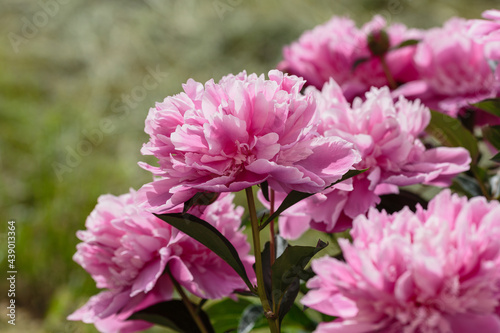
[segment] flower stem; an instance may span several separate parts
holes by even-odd
[[[394,79],[390,71],[386,61],[385,55],[383,55],[379,57],[385,75],[388,81],[391,90],[395,90],[397,87],[396,81]]]
[[[270,225],[270,265],[272,266],[274,263],[276,258],[275,257],[276,253],[275,244],[275,235],[274,220],[271,220]],[[275,193],[273,189],[270,189],[270,215],[274,214],[275,210],[274,203],[275,205]]]
[[[181,297],[182,300],[199,329],[201,333],[208,333],[208,331],[202,321],[193,305],[186,294],[184,292],[181,286],[180,285],[171,274],[170,270],[167,269],[168,274],[175,288]]]
[[[266,294],[264,281],[263,270],[260,241],[259,228],[254,199],[253,195],[252,186],[245,189],[247,200],[251,223],[252,234],[255,260],[255,268],[257,280],[257,291],[270,328],[270,332],[275,333],[279,333],[279,324],[277,321],[277,316],[273,312]]]

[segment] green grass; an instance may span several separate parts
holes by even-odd
[[[190,77],[203,82],[211,78],[218,80],[221,76],[242,71],[265,73],[280,61],[282,47],[297,38],[303,31],[323,22],[333,15],[349,15],[359,23],[366,22],[373,14],[381,13],[393,21],[401,21],[415,27],[428,27],[439,24],[454,14],[477,18],[482,11],[494,6],[494,1],[475,1],[473,9],[467,1],[402,1],[397,9],[388,6],[395,1],[302,1],[298,0],[275,2],[261,0],[243,1],[220,19],[211,1],[178,0],[108,1],[80,1],[59,6],[58,12],[15,52],[6,37],[0,45],[0,163],[0,199],[3,224],[0,233],[6,233],[6,222],[10,219],[17,221],[17,265],[18,273],[16,301],[20,308],[17,328],[10,327],[1,315],[0,330],[40,332],[94,332],[93,326],[67,322],[64,318],[97,291],[91,278],[71,259],[78,241],[74,232],[84,228],[85,219],[95,205],[98,196],[104,193],[121,194],[150,180],[151,176],[137,166],[137,160],[154,161],[140,155],[139,150],[148,137],[143,133],[144,121],[149,108],[166,96],[179,92],[182,84]],[[37,3],[24,0],[10,0],[2,2],[0,13],[3,37],[12,32],[22,36],[23,17],[30,21],[41,9]],[[141,86],[148,69],[158,67],[169,75],[134,105],[123,119],[112,109],[122,94],[130,94],[136,86]],[[77,150],[85,138],[82,132],[96,130],[104,117],[111,120],[113,130],[103,133],[102,141],[92,146],[88,154],[75,162],[58,177],[53,166],[67,164],[68,150]],[[2,270],[6,267],[6,248],[1,240],[0,259]],[[0,302],[6,302],[6,279],[0,281]]]

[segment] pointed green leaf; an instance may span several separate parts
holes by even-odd
[[[249,333],[253,329],[255,325],[260,319],[264,317],[264,311],[262,306],[253,304],[247,307],[244,311],[240,319],[238,327],[237,333]]]
[[[500,126],[489,126],[482,129],[483,135],[484,138],[498,150],[500,150]]]
[[[234,246],[217,229],[207,222],[195,216],[188,214],[172,213],[174,214],[154,214],[159,218],[193,238],[211,250],[231,266],[247,285],[251,291],[253,287],[247,275],[243,264]]]
[[[477,103],[471,104],[474,106],[478,108],[496,116],[500,117],[500,98],[492,98],[490,99],[486,99]]]
[[[261,253],[262,268],[264,281],[264,287],[266,294],[272,308],[273,304],[272,293],[271,271],[270,248],[270,242],[266,242],[264,249]],[[275,258],[279,258],[283,254],[286,249],[288,245],[287,241],[279,235],[275,235]]]
[[[426,129],[426,131],[444,145],[452,147],[465,147],[469,152],[472,159],[472,164],[476,164],[479,154],[477,139],[467,130],[463,127],[459,120],[436,111],[431,110],[431,115],[432,117],[430,122]]]
[[[266,243],[262,252],[261,251],[262,270],[264,283],[264,287],[266,294],[267,298],[271,304],[270,304],[272,308],[272,297],[271,292],[272,288],[271,275],[271,271],[270,248],[270,242],[266,242]],[[254,265],[254,271],[255,269],[255,263]]]
[[[220,193],[216,193],[204,191],[205,192],[200,192],[196,193],[193,197],[184,203],[183,213],[186,213],[191,207],[200,205],[202,206],[206,206],[211,204],[218,198]]]
[[[301,330],[297,332],[312,332],[317,326],[317,322],[310,318],[297,304],[293,303],[291,308],[287,316],[283,319],[282,323],[283,331],[288,333],[287,327],[297,327],[301,329]]]
[[[453,183],[451,187],[454,190],[460,192],[464,194],[469,198],[476,196],[483,196],[482,192],[477,180],[476,179],[465,174],[460,174],[453,179]]]
[[[370,57],[364,57],[356,59],[351,67],[351,71],[355,71],[356,68],[360,65],[369,60],[370,60]]]
[[[262,193],[264,197],[267,201],[268,202],[270,202],[269,195],[269,189],[268,182],[266,181],[260,184],[262,192]]]
[[[236,331],[238,327],[240,317],[241,317],[244,310],[252,303],[244,299],[239,299],[236,301],[229,298],[226,298],[216,303],[211,305],[206,311],[207,315],[210,317],[213,327],[216,332],[221,332]]]
[[[288,286],[284,291],[279,303],[278,314],[280,325],[283,320],[285,316],[291,309],[298,294],[300,290],[300,278],[295,278]]]
[[[295,299],[300,286],[299,280],[308,276],[304,269],[314,255],[327,246],[327,244],[319,240],[316,247],[304,246],[288,246],[282,255],[278,258],[272,266],[272,294],[273,304],[279,305],[278,310],[275,305],[274,310],[278,312],[279,317],[282,319]]]
[[[131,315],[127,320],[143,320],[158,325],[170,328],[178,332],[189,333],[202,333],[192,318],[185,304],[180,300],[172,300],[170,301],[162,302],[151,306],[145,309],[139,311]],[[209,318],[205,312],[199,309],[198,314],[209,333],[215,333]],[[197,305],[193,303],[193,307],[197,307]]]
[[[420,41],[421,40],[413,39],[408,39],[410,40],[406,40],[395,46],[390,49],[392,50],[399,49],[404,47],[411,46],[418,44]]]
[[[316,193],[308,193],[296,191],[291,191],[285,198],[281,204],[275,212],[271,216],[266,219],[266,221],[259,226],[260,230],[264,229],[270,222],[278,217],[281,213],[287,209],[300,201],[309,197]],[[333,186],[339,183],[362,173],[369,169],[364,169],[362,170],[350,170],[345,174],[344,174],[342,178],[326,187],[325,189]]]

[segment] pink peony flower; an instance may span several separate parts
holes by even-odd
[[[366,92],[372,86],[380,87],[388,85],[388,81],[379,58],[372,55],[368,45],[368,36],[385,29],[389,38],[389,47],[394,47],[406,40],[421,38],[422,33],[414,29],[407,29],[403,24],[395,24],[388,27],[384,18],[380,16],[375,16],[372,21],[364,25],[361,29],[357,29],[354,22],[347,18],[334,17],[328,22],[304,33],[299,40],[284,48],[283,52],[284,60],[279,64],[278,68],[303,77],[312,85],[319,89],[332,78],[342,87],[344,93],[349,100]],[[409,46],[395,50],[390,50],[386,55],[389,70],[396,81],[401,83],[417,79],[418,74],[411,59],[415,51],[415,46]],[[365,60],[355,67],[356,61]]]
[[[418,44],[414,60],[421,79],[404,85],[395,91],[395,95],[403,95],[408,98],[420,98],[422,102],[431,108],[441,111],[451,116],[456,117],[462,109],[467,107],[472,103],[488,98],[497,96],[500,91],[500,85],[488,63],[485,46],[468,35],[468,21],[458,18],[452,18],[441,28],[435,28],[428,31],[425,35],[422,42]]]
[[[469,24],[469,34],[474,38],[478,39],[482,42],[500,42],[500,10],[492,9],[483,12],[482,17],[487,20],[471,20]]]
[[[137,207],[135,203],[136,193],[132,191],[120,196],[104,195],[99,198],[97,206],[86,221],[87,230],[78,232],[77,236],[83,241],[78,245],[74,260],[90,273],[96,282],[98,288],[108,289],[91,298],[87,304],[67,318],[71,320],[81,320],[87,323],[94,323],[96,327],[104,332],[132,332],[150,324],[140,321],[122,322],[133,313],[156,303],[171,299],[173,286],[169,276],[163,273],[167,267],[178,282],[193,294],[205,298],[220,298],[230,295],[237,289],[246,289],[245,283],[229,265],[203,245],[147,212]],[[247,275],[252,276],[253,257],[248,254],[250,247],[240,229],[241,218],[243,213],[243,207],[235,208],[232,202],[234,195],[222,194],[219,199],[205,209],[200,217],[213,225],[233,244],[247,269]],[[169,213],[183,211],[181,206],[169,211]]]
[[[495,10],[493,9],[485,11],[482,15],[486,20],[473,20],[469,21],[469,35],[477,41],[484,44],[487,57],[496,63],[496,79],[500,82],[500,66],[497,65],[500,60],[500,10]]]
[[[452,148],[442,147],[427,150],[419,138],[430,121],[430,110],[418,101],[411,102],[401,97],[394,103],[388,88],[373,88],[366,95],[366,100],[355,99],[351,107],[346,101],[339,86],[332,80],[320,91],[312,88],[318,102],[318,109],[323,122],[319,130],[326,136],[337,136],[353,143],[361,156],[361,161],[355,165],[356,169],[369,169],[364,173],[353,178],[352,183],[341,184],[315,195],[288,209],[279,220],[280,231],[285,238],[296,239],[308,228],[309,224],[316,229],[327,232],[336,232],[349,228],[353,218],[360,214],[365,214],[369,208],[380,202],[379,194],[394,193],[398,191],[397,187],[421,183],[446,187],[458,173],[468,170],[471,159],[468,151],[463,148]]]
[[[352,232],[353,244],[344,238],[339,241],[346,263],[326,256],[312,262],[313,270],[317,275],[306,284],[311,289],[301,301],[305,305],[321,312],[339,318],[331,322],[320,324],[315,333],[347,332],[428,333],[451,333],[500,332],[500,219],[500,205],[498,201],[488,203],[482,196],[467,200],[445,190],[430,201],[427,211],[418,206],[415,214],[408,209],[389,215],[372,208],[367,216],[356,217]]]
[[[297,190],[307,192],[318,192],[344,175],[359,159],[351,144],[342,139],[333,137],[325,138],[317,134],[316,104],[311,94],[301,95],[300,91],[304,83],[302,79],[273,70],[269,72],[269,80],[254,74],[248,75],[244,72],[224,77],[218,84],[210,80],[204,86],[191,79],[183,86],[185,92],[172,97],[168,97],[149,112],[145,130],[152,138],[142,149],[142,153],[154,155],[159,161],[159,168],[144,164],[140,165],[162,179],[145,185],[138,193],[143,206],[156,211],[167,209],[187,200],[199,191],[220,192],[235,192],[268,180],[271,187],[284,191]]]

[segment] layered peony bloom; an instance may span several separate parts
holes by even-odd
[[[78,245],[74,260],[90,273],[98,287],[106,290],[91,298],[88,303],[67,318],[71,320],[81,320],[87,323],[94,323],[97,328],[104,332],[134,332],[152,325],[142,321],[123,321],[133,313],[156,303],[171,299],[173,284],[164,269],[169,269],[173,277],[185,288],[199,297],[215,299],[231,295],[235,290],[247,288],[244,282],[230,266],[207,248],[153,215],[138,208],[135,203],[136,193],[132,191],[120,196],[104,195],[99,198],[97,206],[86,221],[87,230],[79,231],[77,235],[83,242]],[[234,207],[232,194],[222,194],[220,198],[204,210],[200,217],[213,225],[233,244],[247,269],[248,275],[252,276],[253,257],[248,255],[250,247],[240,229],[241,218],[243,213],[243,207]],[[169,211],[169,213],[182,211],[182,206]]]
[[[487,98],[496,97],[500,92],[500,84],[488,62],[485,45],[472,37],[468,33],[468,22],[460,18],[454,18],[446,22],[442,28],[436,28],[428,30],[422,41],[417,47],[414,60],[421,79],[406,84],[396,90],[395,95],[403,95],[408,98],[420,98],[425,105],[454,117],[471,104]]]
[[[483,42],[500,42],[500,10],[493,9],[485,11],[482,15],[485,20],[471,20],[469,24],[469,34],[473,37]]]
[[[500,219],[500,205],[498,201],[488,202],[482,197],[476,197],[468,201],[446,190],[432,199],[427,210],[418,207],[415,214],[407,208],[391,215],[371,209],[367,217],[363,216],[356,217],[352,232],[353,244],[344,238],[339,241],[346,261],[325,257],[312,261],[312,269],[317,275],[306,284],[311,289],[301,301],[305,305],[321,312],[339,318],[331,322],[320,324],[315,333],[347,332],[426,333],[451,333],[500,332]]]
[[[372,54],[368,44],[369,36],[378,34],[382,29],[387,32],[389,43],[388,47],[394,47],[406,40],[422,38],[422,32],[414,29],[407,29],[403,24],[395,24],[388,27],[384,18],[380,16],[375,16],[372,21],[367,23],[360,29],[356,28],[355,23],[348,18],[334,17],[328,22],[304,33],[299,40],[284,48],[283,52],[284,60],[279,64],[278,68],[303,77],[312,85],[319,89],[332,78],[342,87],[345,96],[350,100],[369,90],[371,86],[381,87],[390,84],[382,67],[380,59]],[[389,50],[386,56],[389,71],[397,83],[402,83],[417,79],[418,75],[412,60],[415,50],[415,46],[408,46],[399,49]]]
[[[455,148],[441,147],[427,150],[419,138],[430,121],[430,110],[418,101],[410,102],[401,96],[395,103],[388,88],[373,88],[366,95],[366,100],[356,99],[351,106],[346,101],[339,86],[332,80],[320,91],[312,88],[317,100],[322,124],[318,130],[326,136],[337,136],[353,143],[361,156],[361,161],[355,165],[356,169],[369,169],[365,173],[354,177],[350,183],[341,184],[313,196],[288,209],[279,220],[280,232],[284,238],[296,239],[311,226],[316,229],[327,232],[337,232],[350,227],[353,218],[360,214],[365,214],[369,209],[381,201],[379,195],[398,191],[397,187],[415,184],[428,184],[447,187],[456,174],[468,170],[471,159],[468,151],[463,148]]]
[[[485,11],[482,15],[486,20],[473,20],[469,21],[469,35],[476,40],[485,44],[486,56],[495,63],[496,69],[496,76],[497,80],[500,80],[500,67],[498,64],[500,61],[500,10],[492,10],[494,9]]]
[[[316,104],[311,94],[302,95],[300,91],[304,83],[303,79],[274,70],[269,72],[269,80],[254,74],[248,75],[244,72],[237,75],[228,75],[215,84],[212,79],[204,85],[191,79],[183,86],[185,92],[167,98],[150,111],[146,121],[145,131],[150,135],[150,141],[142,148],[142,153],[158,157],[159,167],[140,165],[162,179],[146,185],[138,192],[143,206],[156,211],[162,211],[185,201],[199,191],[220,192],[235,192],[268,180],[270,186],[282,191],[298,190],[311,193],[318,192],[341,177],[360,159],[350,143],[335,137],[322,137],[317,134]]]

